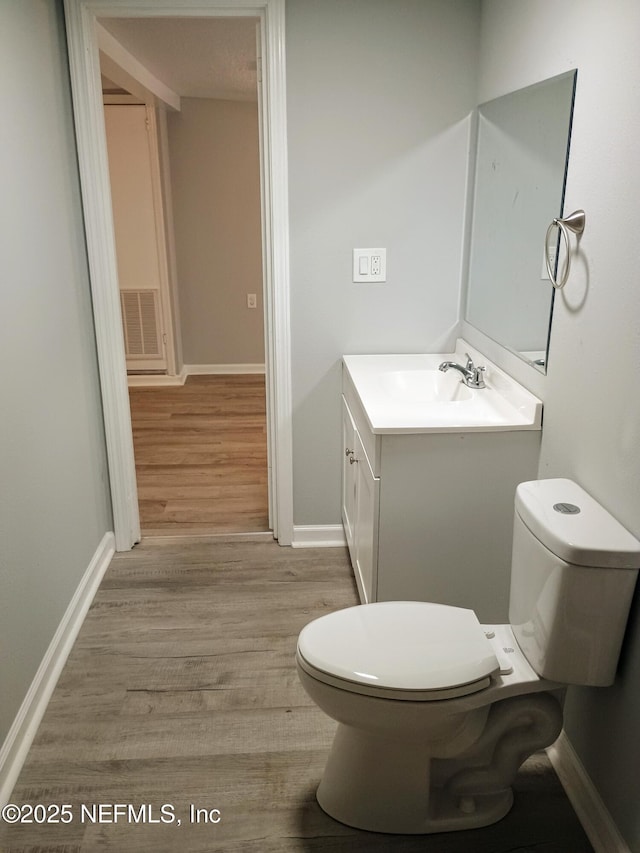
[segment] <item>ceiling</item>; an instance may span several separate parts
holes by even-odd
[[[243,101],[255,101],[257,96],[256,55],[256,30],[257,18],[236,17],[228,18],[99,18],[100,24],[155,76],[181,97],[208,98]]]

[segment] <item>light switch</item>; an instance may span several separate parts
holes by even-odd
[[[363,276],[368,275],[369,271],[369,261],[368,256],[363,254],[359,258],[359,274]]]

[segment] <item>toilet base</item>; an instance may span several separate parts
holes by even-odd
[[[449,803],[444,796],[443,801],[438,807],[438,793],[432,793],[432,799],[435,803],[433,816],[420,815],[415,822],[406,823],[406,815],[404,821],[398,822],[389,816],[366,819],[361,823],[351,814],[347,814],[348,809],[340,808],[335,814],[324,801],[323,792],[317,791],[317,801],[325,813],[339,822],[357,829],[390,834],[426,834],[482,828],[497,822],[507,815],[513,804],[513,793],[510,789],[499,794],[485,795],[473,798],[466,806],[472,805],[472,813],[467,813]]]
[[[317,796],[318,803],[327,814],[340,822],[358,829],[395,834],[424,834],[478,828],[494,823],[508,814],[513,802],[512,783],[522,762],[530,755],[554,741],[562,728],[562,713],[557,699],[549,693],[508,698],[487,708],[488,716],[471,712],[456,727],[456,734],[430,739],[402,729],[366,730],[342,723],[338,727]]]
[[[316,796],[320,807],[335,820],[358,829],[395,834],[424,834],[483,827],[498,821],[508,813],[513,803],[511,788],[488,794],[458,796],[441,787],[431,787],[430,776],[433,747],[421,747],[414,742],[404,744],[376,736],[372,739],[364,732],[339,724],[321,783]]]

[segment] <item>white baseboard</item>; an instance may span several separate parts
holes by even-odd
[[[582,826],[596,853],[631,853],[630,849],[620,833],[614,821],[564,731],[563,731],[555,743],[546,750],[551,763],[559,778]]]
[[[154,374],[127,374],[127,380],[128,387],[176,387],[184,385],[187,376],[184,367],[178,375]]]
[[[293,533],[292,547],[346,547],[346,540],[343,527],[340,523],[339,525],[294,526]]]
[[[75,592],[44,656],[11,728],[0,750],[0,807],[4,806],[9,799],[56,684],[82,624],[104,574],[115,552],[115,536],[110,531],[102,539]]]
[[[248,363],[246,364],[192,364],[184,365],[183,369],[187,376],[192,375],[236,374],[265,374],[265,364],[256,364]]]
[[[184,365],[178,375],[154,374],[131,374],[127,376],[128,387],[174,387],[183,385],[189,375],[227,375],[250,374],[265,374],[265,364],[255,364],[251,363],[239,364],[198,364]]]

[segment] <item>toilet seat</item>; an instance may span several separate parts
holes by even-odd
[[[441,700],[471,694],[489,686],[491,674],[499,670],[498,660],[474,612],[463,608],[424,602],[400,602],[394,601],[355,606],[328,614],[308,624],[299,635],[297,658],[302,669],[318,680],[347,691],[383,698],[417,701]]]

